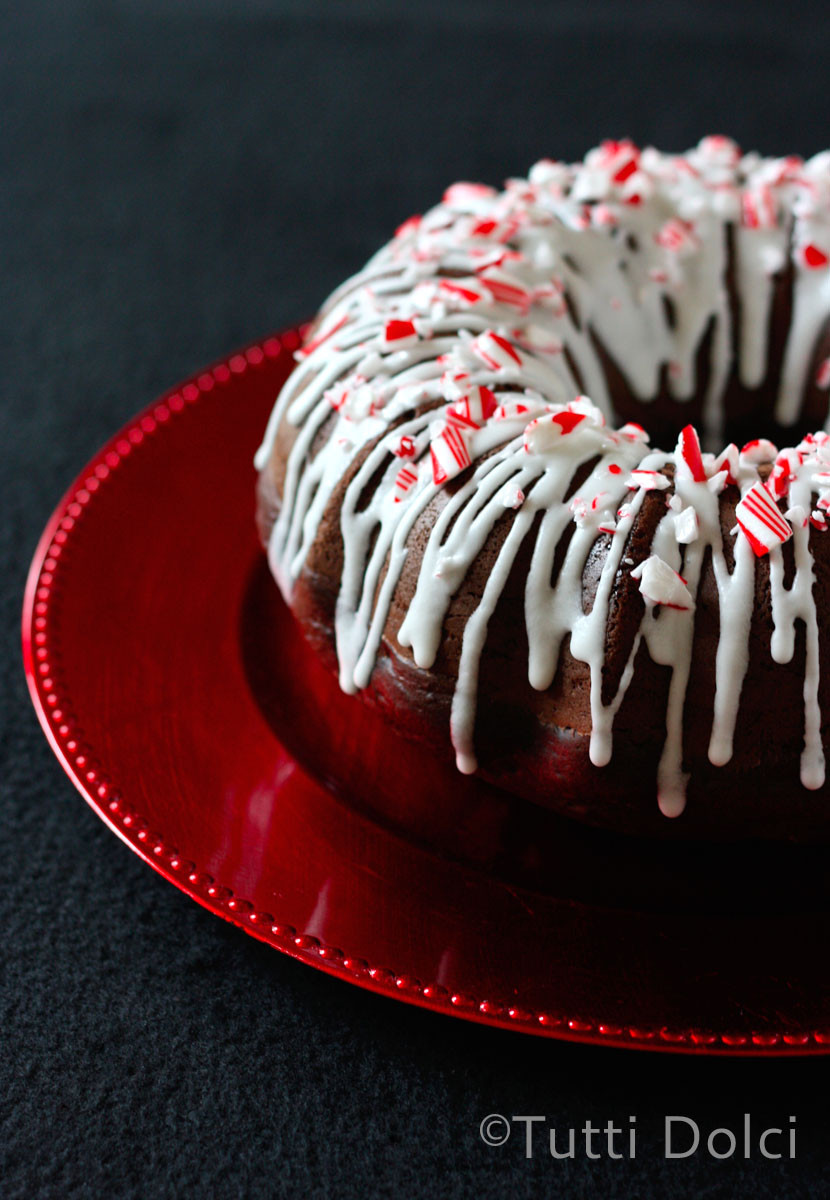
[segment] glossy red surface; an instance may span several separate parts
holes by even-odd
[[[25,666],[35,707],[54,751],[85,798],[115,832],[160,873],[204,906],[286,953],[350,982],[436,1010],[536,1034],[613,1045],[724,1054],[820,1053],[830,1049],[830,971],[825,958],[830,900],[823,851],[786,847],[674,847],[609,837],[575,826],[430,762],[357,698],[345,696],[307,648],[276,591],[255,535],[253,454],[299,338],[296,330],[255,345],[193,378],[141,414],[96,456],[59,504],[37,548],[26,593],[23,632]]]

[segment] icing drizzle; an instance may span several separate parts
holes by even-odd
[[[296,428],[268,553],[272,569],[287,599],[303,567],[334,489],[348,475],[340,515],[344,557],[335,621],[341,687],[355,692],[370,679],[414,525],[442,488],[459,477],[429,532],[412,598],[397,637],[422,669],[435,662],[450,601],[506,511],[513,514],[482,593],[464,628],[451,716],[451,734],[460,771],[475,771],[474,731],[479,668],[491,618],[524,540],[536,529],[525,595],[529,683],[542,691],[552,685],[566,635],[572,657],[587,664],[591,679],[591,762],[602,767],[612,758],[613,721],[631,681],[639,646],[671,672],[664,747],[658,769],[658,800],[664,814],[677,816],[684,808],[683,713],[692,659],[695,602],[708,553],[717,589],[720,624],[709,760],[717,766],[730,761],[749,644],[757,555],[769,555],[774,661],[791,661],[798,620],[807,630],[801,783],[815,789],[825,782],[818,693],[819,641],[809,530],[826,529],[830,495],[830,434],[818,433],[780,454],[768,441],[706,454],[689,425],[672,453],[650,449],[640,426],[611,427],[612,404],[598,343],[622,371],[632,393],[645,403],[655,397],[664,368],[675,400],[694,395],[696,355],[708,329],[714,329],[703,419],[704,439],[716,439],[722,424],[722,399],[736,347],[740,380],[750,388],[763,382],[768,356],[766,337],[774,277],[792,262],[793,307],[774,417],[785,424],[797,420],[815,345],[830,313],[830,154],[807,161],[742,155],[728,138],[708,138],[686,156],[668,156],[624,142],[605,143],[575,167],[545,160],[500,192],[483,185],[455,184],[433,210],[402,225],[393,240],[329,299],[274,409],[255,465],[267,466],[281,422]],[[614,696],[604,704],[602,682],[611,591],[645,495],[657,489],[668,497],[647,558],[634,570],[646,607]],[[608,543],[593,605],[584,612],[581,581],[591,548],[603,536]],[[721,492],[728,482],[742,493],[728,563],[721,524]],[[795,576],[786,586],[781,544],[793,538]],[[739,326],[732,330],[726,274],[731,258]],[[572,534],[556,577],[551,579],[556,550],[571,525]],[[587,473],[573,496],[569,491],[580,470]]]

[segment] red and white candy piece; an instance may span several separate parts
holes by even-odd
[[[777,224],[777,212],[774,194],[770,185],[761,183],[756,187],[743,192],[741,199],[741,223],[745,228],[756,229],[774,229]]]
[[[518,232],[521,223],[515,216],[502,220],[491,218],[484,218],[475,222],[470,231],[471,237],[480,237],[503,244],[507,243]]]
[[[674,254],[683,255],[691,253],[699,246],[699,240],[691,223],[684,221],[679,218],[670,218],[661,227],[654,236],[655,242],[664,249]]]
[[[830,462],[830,434],[823,431],[818,431],[814,433],[807,434],[797,448],[806,454],[811,454],[816,456],[823,461]]]
[[[465,394],[470,376],[467,371],[445,371],[440,378],[440,387],[441,393],[448,402],[454,401],[461,398]]]
[[[745,444],[740,450],[740,461],[755,465],[774,461],[778,454],[778,448],[770,441],[766,439],[753,439]]]
[[[482,271],[488,268],[498,268],[509,262],[518,262],[523,261],[525,257],[521,252],[488,242],[484,242],[477,244],[468,244],[466,251],[469,258],[474,259],[477,263],[476,271]]]
[[[518,420],[524,418],[532,417],[534,413],[538,412],[541,406],[537,403],[513,399],[504,401],[494,410],[493,419],[497,421],[510,420]]]
[[[569,507],[575,522],[579,526],[583,526],[592,515],[602,512],[606,523],[606,532],[613,532],[616,523],[609,519],[609,514],[602,509],[601,501],[608,493],[600,492],[589,501],[579,496],[574,497],[570,503]],[[609,530],[608,525],[614,526]]]
[[[402,435],[392,447],[392,452],[394,456],[404,459],[414,458],[416,454],[416,447],[415,440],[409,435]]]
[[[786,511],[785,517],[795,527],[805,528],[810,525],[822,532],[828,531],[828,523],[826,506],[821,506],[809,513],[799,504]]]
[[[418,343],[419,338],[413,320],[391,319],[385,323],[381,340],[382,348],[392,350],[406,349]]]
[[[609,139],[602,142],[595,160],[595,165],[608,172],[613,183],[622,184],[639,168],[640,152],[638,147],[628,139],[616,140]]]
[[[418,482],[418,472],[411,466],[408,465],[401,468],[398,472],[395,478],[393,494],[395,503],[401,502]]]
[[[761,556],[768,554],[771,549],[787,541],[792,535],[792,529],[781,513],[775,500],[766,485],[759,481],[750,488],[736,507],[736,518],[739,526],[749,542],[755,554]]]
[[[740,147],[734,140],[722,134],[704,136],[698,144],[697,150],[701,156],[713,163],[725,166],[735,166],[739,160],[741,155]]]
[[[544,454],[554,449],[560,442],[562,438],[570,434],[587,419],[584,413],[566,410],[556,413],[547,413],[532,420],[525,429],[523,439],[524,450],[531,454]]]
[[[324,396],[329,402],[332,408],[348,421],[359,422],[367,418],[375,416],[384,406],[383,395],[360,374],[354,373],[324,392]]]
[[[726,474],[725,483],[732,486],[736,485],[738,481],[739,463],[740,456],[737,446],[731,442],[714,460],[713,469],[713,477],[725,470]]]
[[[606,203],[600,202],[591,207],[589,216],[592,225],[599,228],[610,228],[619,224],[619,217],[617,211]]]
[[[487,330],[476,337],[469,343],[469,348],[486,366],[495,371],[500,371],[523,366],[522,352],[505,337],[491,330]]]
[[[631,576],[639,581],[639,590],[649,605],[658,605],[682,611],[694,609],[694,601],[682,577],[657,555],[652,555],[631,571]]]
[[[622,438],[633,443],[646,443],[650,440],[647,431],[640,425],[633,422],[628,422],[619,428],[617,432]]]
[[[471,307],[487,298],[489,294],[486,288],[476,279],[466,279],[462,282],[458,280],[444,278],[439,281],[438,287],[440,298],[457,308]]]
[[[675,538],[679,544],[689,544],[697,539],[699,532],[699,519],[696,511],[692,506],[688,506],[674,516]]]
[[[474,388],[449,407],[446,413],[447,421],[464,429],[475,430],[480,429],[493,415],[497,407],[496,399],[492,391],[483,385]]]
[[[704,468],[699,438],[696,429],[691,425],[687,425],[681,432],[679,437],[676,454],[676,468],[680,478],[689,478],[695,482],[706,482],[707,476]]]
[[[472,460],[467,438],[464,432],[456,425],[447,422],[431,440],[430,453],[434,484],[440,485],[455,477],[471,464]]]
[[[525,493],[516,483],[508,483],[502,490],[500,498],[503,506],[510,509],[517,509],[521,507],[525,499]]]
[[[567,411],[580,414],[588,418],[590,424],[602,428],[605,424],[605,417],[601,411],[587,396],[580,394],[567,404]]]
[[[815,244],[810,243],[802,247],[801,255],[804,266],[812,270],[825,268],[830,260],[827,253]]]
[[[535,163],[531,168],[528,177],[531,184],[537,186],[553,185],[558,186],[566,184],[569,180],[570,172],[566,164],[550,158],[543,158]]]
[[[442,203],[455,211],[474,213],[482,213],[490,206],[490,202],[498,196],[496,190],[490,186],[478,183],[466,182],[458,182],[448,187],[442,198]]]
[[[421,224],[423,217],[419,214],[414,214],[398,226],[395,231],[395,238],[402,238],[417,231]]]
[[[507,272],[497,268],[489,267],[479,275],[481,282],[496,302],[505,304],[515,307],[524,313],[528,312],[532,301],[532,294],[520,281]]]
[[[795,478],[803,462],[803,456],[796,448],[790,448],[779,452],[766,486],[777,499],[788,493],[790,484]]]
[[[626,481],[626,486],[631,489],[664,490],[670,486],[670,480],[658,470],[637,469],[631,471]]]

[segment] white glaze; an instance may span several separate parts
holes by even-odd
[[[398,640],[426,670],[434,663],[451,600],[507,508],[515,514],[463,636],[450,728],[460,770],[475,771],[474,729],[479,667],[490,621],[521,544],[542,513],[524,596],[531,686],[551,687],[566,635],[573,657],[588,664],[591,677],[591,761],[601,767],[611,759],[613,722],[630,681],[639,644],[671,672],[665,743],[658,770],[658,799],[667,816],[684,807],[683,714],[693,653],[694,607],[707,550],[711,552],[721,617],[709,758],[717,766],[730,761],[748,653],[756,558],[745,536],[732,532],[734,567],[728,570],[720,521],[721,462],[704,453],[706,479],[695,479],[679,452],[648,451],[637,431],[609,429],[610,396],[592,332],[622,372],[632,393],[645,403],[653,400],[666,365],[672,396],[682,401],[695,395],[695,359],[706,330],[713,327],[703,434],[711,442],[721,431],[723,394],[734,365],[747,388],[764,382],[773,276],[793,258],[793,311],[775,416],[785,424],[797,420],[813,350],[830,312],[830,269],[808,264],[816,249],[830,254],[830,164],[824,155],[805,163],[742,156],[727,139],[707,139],[683,159],[608,143],[574,167],[544,161],[502,191],[460,184],[417,223],[411,222],[325,304],[311,345],[282,391],[255,461],[265,468],[282,421],[296,428],[268,559],[287,599],[306,560],[331,494],[364,447],[368,454],[345,490],[340,518],[345,556],[335,623],[341,686],[351,692],[368,684],[414,525],[442,486],[433,480],[428,458],[436,420],[452,421],[450,404],[481,384],[505,407],[520,401],[528,411],[512,416],[499,413],[465,434],[472,467],[434,521]],[[609,605],[629,533],[647,491],[636,482],[664,483],[674,467],[674,496],[653,538],[654,581],[681,571],[693,605],[672,609],[649,598],[616,695],[604,706],[601,685]],[[785,589],[781,548],[769,552],[774,661],[790,661],[798,620],[806,627],[804,787],[820,787],[825,779],[818,698],[818,624],[807,525],[794,520],[795,579]],[[825,440],[800,446],[787,502],[809,519],[816,493],[826,498]],[[582,611],[582,577],[588,554],[599,536],[611,538],[592,610]],[[417,484],[397,493],[395,448],[403,435],[412,438]],[[759,480],[758,463],[749,452],[735,469],[742,495]],[[388,321],[413,321],[413,334],[396,349],[384,332]],[[577,523],[555,583],[550,574],[557,546],[571,521]],[[546,423],[573,409],[584,419],[565,437]],[[734,332],[727,286],[730,246],[740,325]],[[579,466],[598,459],[575,498],[563,499]],[[578,387],[569,360],[595,404],[573,401]],[[382,475],[362,511],[357,503],[378,471]],[[487,331],[495,331],[512,350],[502,355]],[[539,434],[525,428],[535,415],[544,423]]]

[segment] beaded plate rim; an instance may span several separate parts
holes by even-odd
[[[23,662],[31,698],[43,731],[62,767],[92,809],[127,846],[166,879],[207,910],[294,959],[380,995],[390,996],[417,1006],[484,1024],[572,1042],[679,1053],[744,1056],[779,1055],[814,1055],[830,1053],[830,1029],[764,1031],[622,1025],[609,1023],[594,1015],[536,1011],[448,989],[367,961],[279,920],[279,915],[260,911],[165,840],[129,802],[129,787],[119,787],[98,760],[94,749],[77,736],[78,720],[62,684],[50,637],[50,608],[61,579],[62,554],[89,505],[96,503],[113,471],[179,414],[231,380],[297,349],[309,324],[302,323],[248,345],[176,385],[136,415],[97,452],[64,495],[46,525],[33,556],[25,590],[22,621]]]

